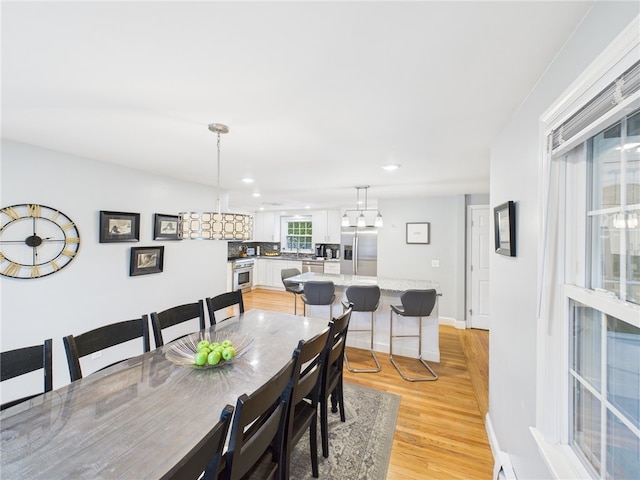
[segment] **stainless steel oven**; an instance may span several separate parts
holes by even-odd
[[[255,259],[246,259],[237,259],[233,261],[233,290],[241,290],[246,293],[252,289],[253,281],[253,271],[255,264]]]

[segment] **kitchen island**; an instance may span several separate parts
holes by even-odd
[[[334,317],[342,312],[342,302],[346,300],[346,289],[352,285],[378,285],[381,290],[380,302],[375,315],[374,350],[389,353],[390,309],[390,305],[401,305],[400,296],[403,291],[411,289],[434,289],[441,295],[439,282],[424,280],[402,279],[344,274],[336,275],[308,272],[290,278],[291,281],[302,283],[309,281],[333,281],[336,291],[336,296],[333,306]],[[438,301],[431,315],[422,319],[423,336],[422,341],[422,356],[426,361],[440,362]],[[418,358],[418,346],[416,338],[395,338],[394,343],[394,354],[410,357]],[[409,317],[394,318],[394,335],[418,334],[418,319]],[[358,348],[370,349],[370,334],[362,332],[352,332],[347,337],[347,345]],[[353,312],[349,331],[369,328],[371,320],[370,312]],[[307,316],[329,318],[328,306],[307,306]]]

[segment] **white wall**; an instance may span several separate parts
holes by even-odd
[[[0,202],[2,206],[24,203],[39,203],[59,209],[77,223],[81,237],[80,253],[67,267],[52,275],[38,279],[21,280],[0,277],[0,324],[1,332],[0,349],[6,350],[40,342],[47,337],[54,341],[54,389],[68,383],[69,379],[62,337],[68,334],[78,334],[104,324],[133,318],[221,293],[226,290],[227,241],[153,241],[153,213],[174,214],[187,210],[209,210],[215,207],[215,189],[197,184],[182,182],[112,165],[69,156],[27,145],[3,141]],[[141,213],[140,242],[99,244],[99,210]],[[164,271],[158,274],[129,277],[129,256],[131,246],[165,245]],[[33,387],[25,384],[24,389],[28,391]],[[41,388],[41,378],[35,388]]]
[[[508,124],[504,128],[492,147],[490,191],[491,208],[508,200],[516,201],[517,233],[517,257],[513,258],[497,255],[491,255],[490,269],[492,321],[490,335],[489,416],[501,450],[508,453],[518,479],[535,479],[551,477],[537,450],[529,429],[536,421],[536,303],[539,224],[539,188],[538,181],[541,154],[539,124],[540,116],[570,84],[639,12],[638,2],[597,2]]]
[[[465,261],[465,200],[463,194],[458,196],[431,197],[391,200],[380,200],[378,207],[384,217],[384,227],[379,229],[378,240],[378,277],[433,280],[439,282],[443,295],[439,300],[439,316],[464,323]],[[406,244],[406,226],[407,222],[430,222],[430,244]],[[431,266],[434,259],[439,261],[439,268]]]

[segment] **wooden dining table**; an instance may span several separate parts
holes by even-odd
[[[175,342],[87,376],[66,386],[0,412],[1,446],[1,476],[8,479],[119,479],[136,480],[161,478],[193,447],[218,420],[226,403],[234,406],[239,395],[252,392],[269,380],[290,358],[299,340],[311,338],[327,327],[327,320],[251,309],[192,336],[236,336],[250,339],[245,351],[231,362],[216,368],[198,369],[177,365],[165,355]]]

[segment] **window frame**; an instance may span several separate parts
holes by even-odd
[[[295,215],[291,216],[281,216],[281,251],[288,253],[314,253],[313,234],[313,223],[311,215]],[[304,238],[308,236],[310,240],[309,242],[310,248],[308,249],[288,249],[289,225],[292,221],[293,223],[304,222],[310,224],[311,232],[309,235],[304,235]]]
[[[571,199],[579,198],[588,186],[586,182],[586,162],[584,169],[574,164],[554,165],[554,158],[567,153],[600,130],[626,115],[624,108],[618,108],[603,115],[597,125],[585,129],[554,151],[550,139],[554,130],[637,61],[637,50],[640,46],[640,17],[636,17],[627,27],[562,95],[541,115],[539,124],[540,164],[539,211],[542,226],[539,230],[538,329],[536,392],[536,425],[530,429],[543,459],[556,478],[591,478],[591,474],[582,463],[568,443],[572,398],[568,378],[570,343],[573,338],[569,331],[569,312],[571,298],[588,306],[600,307],[620,319],[630,319],[640,314],[640,310],[617,299],[605,298],[586,288],[586,249],[564,248],[569,245],[577,245],[578,235],[583,234],[586,220],[586,200],[576,209],[568,209]],[[556,271],[560,284],[548,284],[547,237],[547,218],[550,213],[548,201],[553,185],[553,175],[568,187],[559,203],[557,214],[561,220],[569,223],[572,227],[557,233],[556,241],[559,247]],[[560,294],[557,299],[545,300],[545,295],[556,289]]]

